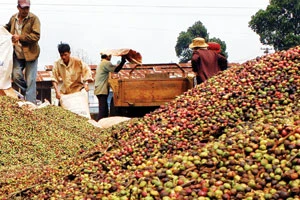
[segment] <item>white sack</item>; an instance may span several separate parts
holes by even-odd
[[[131,118],[119,116],[113,116],[111,117],[103,118],[101,119],[97,122],[98,126],[99,127],[104,128],[108,128],[116,124],[126,121],[130,120]]]
[[[93,119],[89,119],[88,122],[94,126],[100,128],[104,128],[99,125],[101,124],[97,124],[99,123]]]
[[[2,26],[0,26],[0,89],[7,89],[11,87],[11,76],[13,65],[13,48],[12,39],[11,41],[12,35]]]
[[[81,116],[91,119],[89,108],[88,99],[88,94],[86,90],[84,89],[83,88],[80,92],[64,95],[61,96],[60,103],[63,108],[68,110]]]
[[[49,101],[45,99],[45,102],[38,106],[31,102],[27,101],[18,101],[17,103],[19,107],[24,108],[30,110],[40,109],[46,107],[50,105],[50,102]]]

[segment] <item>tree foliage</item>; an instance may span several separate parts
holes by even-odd
[[[269,45],[273,46],[275,50],[285,50],[300,44],[300,0],[271,0],[266,10],[259,10],[256,14],[251,17],[251,21],[249,23],[249,27],[260,36],[260,40],[262,44]]]
[[[221,46],[223,55],[224,54],[227,58],[226,46],[225,42],[219,39],[220,38],[215,38],[209,39],[209,35],[206,28],[201,21],[196,21],[192,26],[188,28],[186,32],[184,31],[180,32],[179,36],[177,38],[177,42],[175,48],[176,53],[177,57],[179,57],[180,62],[186,62],[190,60],[192,55],[192,51],[193,50],[189,49],[189,45],[192,41],[193,39],[197,37],[201,37],[205,39],[207,41],[211,41],[218,42]]]

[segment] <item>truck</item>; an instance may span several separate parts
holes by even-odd
[[[108,81],[112,90],[112,100],[110,104],[110,115],[113,116],[120,115],[118,116],[140,117],[166,103],[174,99],[188,90],[194,87],[195,83],[194,78],[194,74],[190,66],[183,67],[176,63],[168,63],[166,64],[137,64],[130,68],[124,68],[118,73],[110,73]]]

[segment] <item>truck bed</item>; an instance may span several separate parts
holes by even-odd
[[[174,99],[186,91],[194,86],[193,77],[187,76],[190,71],[184,70],[179,66],[175,64],[172,65],[168,64],[167,66],[159,65],[162,69],[158,69],[155,65],[150,65],[138,66],[135,68],[129,70],[128,73],[114,74],[110,74],[109,83],[113,91],[114,105],[116,107],[144,107],[159,106]]]

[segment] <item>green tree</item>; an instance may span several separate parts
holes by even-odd
[[[207,41],[209,41],[209,35],[206,28],[201,21],[196,21],[192,26],[188,28],[186,32],[184,31],[180,32],[179,36],[177,38],[177,42],[175,48],[176,54],[180,61],[181,62],[188,62],[191,58],[192,54],[192,50],[190,48],[189,50],[189,45],[192,41],[193,39],[197,37],[201,37],[205,39]],[[220,43],[220,44],[222,48],[222,53],[227,56],[226,49],[226,43],[217,38],[213,38],[212,42],[213,41]]]
[[[289,48],[300,44],[300,0],[270,0],[270,4],[267,6],[266,10],[259,10],[256,14],[251,17],[251,21],[249,23],[249,27],[260,36],[260,40],[262,44],[269,45],[273,46],[275,50],[285,50]]]

